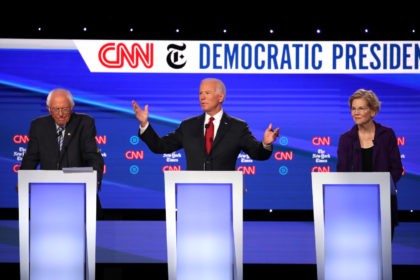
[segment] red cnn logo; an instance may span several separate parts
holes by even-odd
[[[314,166],[311,171],[314,172],[330,172],[330,166]]]
[[[274,154],[274,158],[279,161],[284,160],[293,160],[293,153],[292,151],[286,152],[279,151]]]
[[[125,152],[125,155],[126,159],[131,160],[141,159],[142,161],[144,158],[144,152],[143,150],[139,151],[138,151],[129,150]]]
[[[134,43],[131,45],[131,49],[123,43],[109,43],[102,46],[99,51],[98,56],[100,63],[106,67],[111,68],[122,68],[126,63],[132,68],[138,68],[139,64],[139,61],[141,61],[143,66],[148,69],[153,66],[153,55],[154,45],[151,43],[147,43],[142,47],[139,43]]]
[[[312,144],[315,146],[319,146],[321,145],[326,146],[330,146],[331,139],[329,138],[331,137],[321,137],[317,136],[312,138]]]
[[[29,137],[26,135],[14,135],[13,138],[13,143],[18,144],[25,144],[29,142]]]
[[[167,165],[163,166],[162,171],[179,171],[181,170],[181,166],[180,165],[176,166]]]
[[[243,171],[241,172],[245,175],[255,175],[256,173],[256,167],[254,166],[239,166],[237,169],[237,171]]]

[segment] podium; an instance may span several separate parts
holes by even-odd
[[[165,193],[168,269],[168,280],[184,280],[227,279],[242,280],[243,276],[243,176],[241,171],[164,171]]]
[[[96,234],[96,214],[97,180],[96,171],[90,168],[69,168],[65,170],[18,170],[19,225],[20,279],[25,280],[51,280],[84,279],[95,280]]]
[[[312,172],[312,186],[317,270],[318,280],[365,279],[392,279],[391,228],[391,192],[395,192],[393,182],[389,172],[341,172],[319,173]]]

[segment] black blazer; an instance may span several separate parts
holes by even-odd
[[[73,112],[69,121],[66,126],[62,150],[60,153],[57,137],[56,126],[54,120],[50,115],[37,118],[32,121],[30,125],[28,146],[21,163],[20,169],[37,169],[38,167],[43,170],[59,170],[65,167],[92,167],[97,171],[98,181],[98,190],[101,185],[104,167],[104,161],[96,142],[96,128],[94,120],[91,116],[84,114]]]
[[[246,152],[253,160],[266,160],[270,158],[272,151],[264,148],[262,142],[257,140],[250,131],[246,122],[228,115],[224,113],[221,120],[212,148],[210,155],[207,155],[205,148],[204,129],[205,114],[189,118],[183,121],[176,130],[162,137],[158,135],[149,123],[149,127],[141,135],[139,130],[139,136],[146,144],[152,152],[160,154],[173,152],[183,148],[186,156],[187,170],[235,170],[237,158],[241,151]]]

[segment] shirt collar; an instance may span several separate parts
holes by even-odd
[[[55,124],[57,130],[60,126],[56,123]],[[61,126],[65,131],[66,125],[62,126]]]
[[[214,117],[214,121],[220,122],[218,121],[220,121],[223,114],[223,110],[220,111],[216,114],[212,117]],[[209,123],[208,122],[211,116],[207,114],[205,116],[205,123]]]

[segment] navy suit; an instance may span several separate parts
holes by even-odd
[[[173,152],[183,148],[186,156],[187,170],[235,170],[237,158],[241,151],[246,152],[253,160],[265,160],[270,158],[272,151],[264,148],[262,142],[257,140],[250,131],[246,122],[237,118],[230,116],[226,113],[223,114],[210,154],[208,156],[205,149],[204,128],[205,114],[203,114],[183,120],[176,130],[162,137],[158,135],[149,123],[149,127],[141,134],[139,129],[139,136],[146,144],[152,152],[160,154]]]
[[[41,170],[60,170],[64,167],[92,167],[97,171],[98,179],[98,188],[101,184],[104,166],[104,161],[96,142],[96,126],[93,118],[88,115],[73,112],[70,119],[65,128],[65,133],[62,150],[60,153],[57,137],[56,126],[54,120],[50,115],[37,118],[32,121],[30,125],[28,146],[21,163],[20,169],[38,169],[38,165]]]

